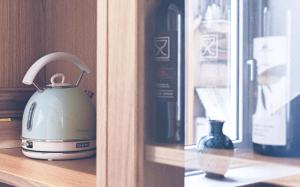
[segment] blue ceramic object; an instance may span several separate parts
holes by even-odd
[[[223,127],[224,121],[214,120],[210,120],[210,132],[208,136],[203,137],[198,141],[197,148],[198,151],[204,153],[211,154],[215,154],[224,156],[228,156],[228,160],[230,160],[230,158],[234,153],[234,146],[230,138],[223,134]],[[230,164],[230,162],[227,163],[229,164],[220,163],[219,167],[217,162],[214,166],[216,168],[216,172],[213,172],[215,168],[211,168],[211,170],[210,171],[206,171],[206,176],[212,178],[223,178]]]

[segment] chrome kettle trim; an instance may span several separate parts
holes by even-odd
[[[40,142],[67,142],[82,141],[93,141],[97,139],[76,139],[60,140],[51,140],[35,139],[21,137],[21,140],[35,141]]]
[[[76,88],[77,86],[70,84],[70,85],[56,86],[54,87],[50,85],[46,85],[44,88],[49,88],[47,89],[51,88],[49,89],[56,88]],[[44,90],[45,89],[43,89],[43,90]]]

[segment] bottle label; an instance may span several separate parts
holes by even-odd
[[[287,143],[287,126],[286,115],[287,109],[283,108],[272,114],[271,114],[264,110],[258,110],[256,114],[253,117],[253,130],[252,141],[255,143],[267,145],[281,146],[285,146]],[[263,106],[259,106],[257,107],[261,107]]]
[[[178,80],[177,82],[178,68],[177,69],[178,61],[178,53],[177,32],[175,31],[173,32],[168,32],[162,33],[158,33],[154,39],[154,52],[155,74],[156,80],[155,82],[156,98],[160,100],[167,101],[176,101],[177,97],[177,88]]]
[[[287,145],[287,126],[289,114],[288,104],[294,96],[290,92],[289,86],[288,67],[289,66],[287,46],[287,38],[284,36],[274,36],[270,37],[262,37],[254,39],[254,45],[253,55],[257,62],[257,85],[255,85],[258,93],[254,94],[257,101],[256,103],[256,110],[253,116],[253,132],[252,139],[254,143],[262,144],[266,145],[283,146]]]

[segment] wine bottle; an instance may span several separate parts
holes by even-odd
[[[155,22],[156,20],[154,43],[154,55],[155,79],[154,89],[155,91],[155,119],[155,128],[154,132],[156,141],[164,143],[184,143],[184,57],[184,0],[171,0],[169,1],[162,1],[161,5],[157,12]]]
[[[261,154],[273,156],[300,156],[300,99],[299,72],[300,68],[299,63],[299,53],[296,46],[298,46],[298,33],[300,28],[291,26],[299,20],[296,11],[293,0],[288,1],[280,2],[268,1],[268,4],[258,3],[261,1],[256,1],[260,7],[259,9],[261,17],[259,22],[262,27],[258,33],[254,35],[253,50],[253,56],[256,62],[254,65],[255,75],[253,81],[253,88],[254,92],[253,97],[254,102],[252,124],[252,139],[254,151]]]

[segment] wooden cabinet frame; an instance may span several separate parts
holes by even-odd
[[[98,122],[97,127],[98,148],[97,157],[97,185],[102,187],[125,186],[131,187],[150,186],[157,187],[178,186],[182,186],[184,177],[182,168],[179,168],[151,163],[144,160],[144,135],[145,113],[146,109],[145,104],[145,37],[145,22],[146,18],[153,7],[154,0],[129,0],[125,1],[113,0],[98,0],[98,24],[97,69],[98,74],[97,77],[97,118]]]
[[[38,14],[33,18],[38,18],[41,9],[45,17],[49,16],[47,29],[51,28],[49,32],[49,37],[44,38],[50,43],[45,42],[47,47],[44,52],[48,53],[57,50],[80,53],[92,69],[97,72],[97,81],[94,76],[82,81],[88,88],[94,90],[94,83],[97,82],[97,166],[95,168],[95,158],[81,160],[63,161],[56,162],[40,161],[24,158],[20,148],[10,149],[0,149],[0,181],[8,184],[22,186],[92,186],[96,185],[95,179],[97,174],[97,187],[184,187],[184,169],[187,157],[183,147],[147,145],[146,136],[148,127],[152,125],[150,113],[151,109],[149,98],[149,69],[151,61],[147,52],[152,41],[150,32],[153,21],[153,11],[158,4],[164,0],[71,0],[41,0],[37,2],[33,0],[6,0],[3,10],[9,5],[16,7],[20,5],[27,7],[28,12]],[[33,45],[38,52],[33,55],[23,54],[15,59],[22,59],[28,56],[32,57],[21,67],[12,75],[18,74],[18,78],[13,79],[9,77],[1,80],[14,81],[12,88],[8,87],[8,82],[0,88],[0,106],[10,106],[17,115],[26,97],[31,95],[32,89],[23,88],[19,80],[21,76],[35,58],[42,55],[39,41],[19,48],[26,49]],[[269,158],[250,154],[250,156],[236,157],[238,161],[242,159],[246,162],[253,160],[259,162],[287,163],[300,166],[300,160]],[[7,140],[7,132],[12,132],[13,137],[19,137],[21,121],[17,121],[1,123],[2,140]],[[278,184],[285,184],[295,182],[295,186],[299,184],[298,175],[272,181]],[[0,118],[11,112],[0,107]],[[47,35],[40,26],[30,26],[30,34],[38,28]],[[11,54],[2,51],[4,56],[16,55],[15,50],[8,49]],[[7,142],[17,144],[13,141],[0,142],[0,148],[7,147]],[[49,74],[56,71],[58,67],[49,68]],[[15,8],[11,15],[14,17],[19,8]],[[94,56],[97,56],[97,70],[95,66]],[[95,16],[97,12],[97,30],[95,26]],[[194,153],[194,161],[197,161],[198,153]],[[72,70],[64,67],[71,76]],[[5,22],[10,23],[10,19],[3,18]],[[72,31],[65,34],[66,27]],[[21,16],[26,21],[34,21]],[[14,63],[20,60],[5,61]],[[97,54],[95,55],[95,48],[97,42]],[[12,71],[16,70],[14,66],[10,66]],[[45,11],[44,7],[48,7],[50,11]],[[38,11],[30,11],[36,7]],[[71,22],[71,26],[64,25]],[[18,30],[11,38],[18,34]],[[18,21],[14,25],[20,25]],[[97,33],[97,41],[94,40]],[[216,159],[220,158],[215,155]]]

